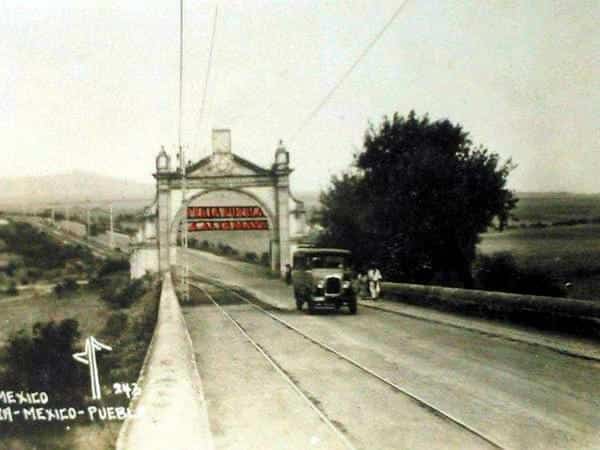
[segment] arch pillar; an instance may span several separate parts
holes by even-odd
[[[278,271],[283,274],[285,270],[286,265],[290,263],[290,241],[289,206],[289,178],[288,174],[282,174],[282,176],[277,178],[277,182],[275,187],[276,215],[276,253],[273,258],[273,270]]]
[[[170,270],[170,251],[169,232],[171,220],[170,213],[170,179],[169,175],[170,171],[170,159],[163,147],[157,158],[156,166],[157,170],[156,176],[157,182],[157,215],[156,217],[157,225],[158,267],[160,273],[164,273]]]

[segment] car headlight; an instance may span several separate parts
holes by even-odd
[[[319,289],[323,289],[324,287],[324,280],[319,280],[317,283],[317,288]]]
[[[343,281],[342,285],[343,289],[349,289],[351,286],[351,282],[347,280],[345,281]]]

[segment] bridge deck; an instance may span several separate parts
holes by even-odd
[[[310,315],[296,311],[289,286],[262,275],[253,265],[236,263],[193,251],[190,259],[192,270],[246,288],[286,322],[358,362],[383,378],[404,389],[476,430],[503,448],[597,448],[600,444],[600,362],[565,355],[541,346],[512,340],[508,326],[507,336],[487,334],[455,326],[362,307],[356,317],[341,313]],[[424,448],[481,448],[485,443],[450,422],[442,420],[434,414],[415,411],[406,405],[407,397],[388,387],[385,395],[378,394],[371,375],[356,372],[331,354],[327,355],[288,328],[274,322],[248,305],[225,302],[224,307],[268,354],[272,355],[281,366],[324,411],[356,448],[414,448],[421,444]],[[210,314],[216,321],[216,307],[207,304],[186,313],[197,354],[205,351],[216,338],[209,333],[216,326],[206,323]],[[216,430],[215,415],[229,401],[219,393],[236,380],[243,384],[246,377],[250,377],[260,355],[256,352],[252,363],[235,362],[239,366],[227,369],[229,381],[214,390],[207,388],[211,424]],[[238,358],[252,358],[252,352],[226,352],[227,341],[218,357],[223,366]],[[267,381],[261,392],[254,392],[255,399],[274,394]]]

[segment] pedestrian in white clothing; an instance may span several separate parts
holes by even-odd
[[[374,263],[373,263],[367,273],[368,282],[369,284],[369,290],[372,300],[376,300],[379,296],[381,289],[381,281],[383,277],[381,273]]]

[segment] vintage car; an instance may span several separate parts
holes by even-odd
[[[357,308],[357,300],[352,281],[351,252],[347,250],[326,248],[301,248],[295,252],[293,258],[292,279],[297,309],[302,311],[303,303],[307,303],[309,313],[314,313],[317,306],[332,306],[338,309],[343,305],[347,305],[351,314],[356,314]]]

